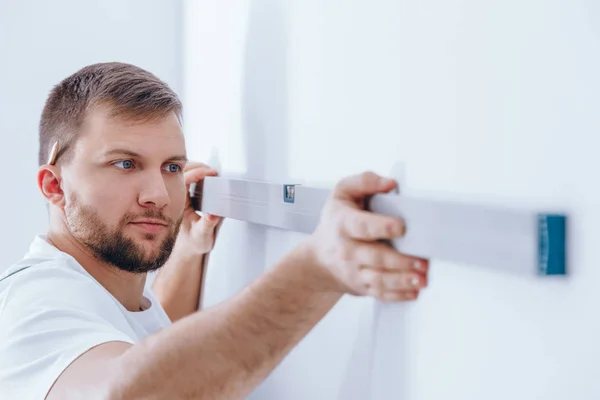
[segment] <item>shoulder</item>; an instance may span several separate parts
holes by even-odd
[[[12,275],[0,283],[0,370],[0,392],[14,394],[9,398],[25,398],[33,394],[43,399],[40,393],[47,391],[59,374],[75,359],[90,349],[100,344],[115,341],[135,343],[123,327],[122,314],[108,293],[90,276],[63,264],[61,260],[49,260],[37,263]],[[35,393],[29,391],[38,389],[43,392]]]
[[[7,278],[0,282],[0,321],[5,313],[13,308],[24,309],[31,309],[38,306],[48,308],[48,306],[87,309],[91,311],[99,311],[115,305],[109,293],[94,279],[81,268],[76,268],[64,260],[57,259],[38,262],[30,265],[21,264],[15,266],[7,271]]]

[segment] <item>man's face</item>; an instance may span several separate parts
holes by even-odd
[[[73,148],[74,156],[72,162],[63,167],[63,188],[65,196],[65,218],[67,226],[75,238],[87,247],[100,259],[122,270],[138,273],[145,273],[161,267],[169,257],[179,229],[186,200],[186,189],[183,177],[186,153],[184,139],[177,117],[173,113],[161,120],[141,123],[110,117],[104,107],[91,112],[86,118],[82,131]]]

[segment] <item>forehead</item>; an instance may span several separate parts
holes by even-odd
[[[126,149],[148,158],[161,157],[166,158],[175,155],[185,155],[185,139],[178,119],[174,112],[162,117],[143,121],[111,116],[110,110],[105,107],[99,107],[92,110],[85,118],[80,137],[77,141],[77,152],[82,152],[86,156],[94,156],[91,154],[102,154],[116,148]]]

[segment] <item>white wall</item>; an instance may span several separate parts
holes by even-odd
[[[116,61],[129,62],[149,70],[167,82],[179,94],[182,88],[181,49],[181,2],[171,0],[105,0],[97,2],[70,0],[36,1],[9,0],[0,2],[0,132],[2,136],[2,195],[0,199],[0,217],[3,227],[0,238],[0,271],[19,259],[26,251],[34,235],[46,232],[46,210],[36,184],[38,143],[37,128],[44,102],[51,88],[61,80],[83,66],[97,62]]]
[[[432,261],[431,284],[416,304],[406,307],[404,325],[395,323],[401,306],[386,307],[380,327],[391,340],[377,348],[374,398],[433,399],[594,399],[600,397],[600,382],[597,378],[600,324],[593,311],[600,300],[597,284],[600,274],[597,251],[600,192],[596,187],[600,94],[600,6],[590,1],[443,1],[417,2],[389,1],[303,1],[239,0],[234,5],[207,1],[186,2],[186,77],[195,76],[187,87],[195,93],[186,104],[196,109],[195,125],[221,149],[224,170],[251,171],[255,162],[241,161],[242,144],[257,134],[265,163],[253,172],[266,179],[294,178],[332,182],[345,175],[368,169],[386,174],[397,160],[405,163],[405,194],[507,205],[564,208],[570,213],[569,278],[561,279],[522,278],[471,266]],[[329,315],[251,398],[335,399],[356,337],[361,300],[347,298]],[[213,303],[232,294],[299,239],[296,235],[263,231],[267,246],[256,251],[261,257],[231,260],[232,249],[248,243],[225,239],[219,243],[211,266],[209,296]],[[189,28],[189,21],[204,21],[202,29]]]

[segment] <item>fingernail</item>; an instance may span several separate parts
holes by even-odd
[[[419,284],[419,279],[417,277],[413,277],[411,280],[411,285],[414,286],[418,286]]]
[[[420,271],[424,271],[425,269],[424,263],[423,262],[419,260],[415,260],[413,263],[414,270],[415,269]]]

